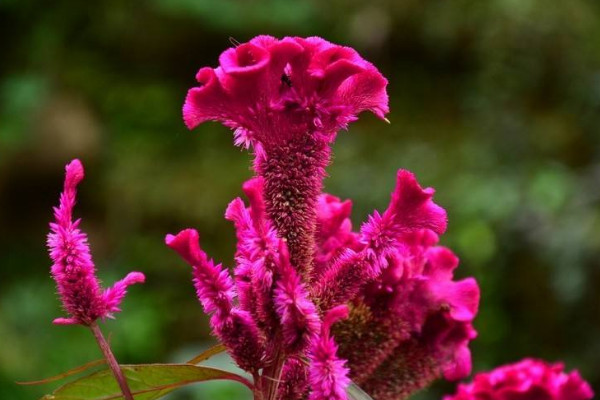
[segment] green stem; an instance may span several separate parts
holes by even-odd
[[[111,350],[109,345],[95,321],[89,326],[103,354],[114,376],[118,383],[125,400],[134,400],[133,396],[121,369],[114,355]]]

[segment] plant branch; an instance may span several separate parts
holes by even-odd
[[[125,400],[135,400],[120,367],[114,355],[111,350],[109,345],[95,321],[89,327],[94,335],[103,354],[114,376],[118,383]]]

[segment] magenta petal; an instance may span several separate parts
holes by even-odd
[[[372,111],[379,119],[385,119],[385,115],[389,112],[388,97],[386,89],[388,82],[376,69],[371,69],[355,75],[343,82],[338,91],[337,94],[343,103],[348,104],[352,114],[357,114],[363,111]]]
[[[459,260],[457,256],[450,250],[441,246],[436,246],[427,250],[426,255],[428,262],[425,268],[427,269],[426,274],[435,280],[448,280],[452,278],[454,269],[458,266]]]
[[[84,171],[83,166],[80,160],[74,159],[67,165],[66,168],[65,188],[74,188],[83,180],[84,176]]]
[[[342,59],[342,60],[337,61],[325,69],[323,77],[323,84],[321,88],[321,95],[328,95],[337,89],[343,81],[347,79],[351,76],[363,71],[363,68],[359,65],[349,60]]]
[[[270,55],[267,50],[251,43],[244,43],[234,48],[230,48],[223,52],[219,58],[220,65],[224,72],[233,76],[245,77],[252,76],[264,70],[270,61]]]
[[[205,88],[194,88],[189,91],[184,107],[184,121],[190,130],[205,121],[214,120],[221,122],[235,131],[235,143],[248,148],[255,148],[257,160],[266,155],[269,147],[278,146],[289,140],[298,140],[304,135],[309,135],[316,141],[328,144],[334,139],[338,130],[345,128],[361,111],[370,110],[382,119],[388,111],[386,88],[387,82],[372,64],[366,61],[352,48],[335,45],[321,38],[315,37],[306,38],[288,37],[280,40],[270,36],[259,36],[247,42],[224,51],[219,58],[220,67],[198,75]]]
[[[461,379],[470,374],[472,367],[471,356],[471,352],[467,346],[462,346],[454,355],[454,360],[451,362],[443,366],[443,374],[445,379],[448,380],[453,381]]]
[[[199,240],[199,233],[194,229],[186,229],[175,235],[167,234],[165,238],[165,243],[179,254],[189,264],[195,264],[202,262],[203,254],[198,244]]]
[[[393,219],[401,230],[413,230],[425,228],[430,229],[439,234],[445,233],[447,225],[447,216],[445,210],[432,201],[434,190],[431,188],[422,189],[415,177],[411,172],[404,170],[399,170],[397,176],[397,183],[389,206],[384,214],[384,218],[388,217]]]
[[[230,115],[232,106],[230,101],[224,91],[213,69],[206,67],[199,70],[196,77],[201,86],[192,88],[188,91],[183,108],[183,116],[186,126],[191,130],[205,121],[214,120],[228,121],[227,116]]]
[[[467,278],[457,282],[449,282],[443,290],[437,292],[436,294],[441,297],[443,296],[450,306],[450,314],[453,319],[457,321],[472,321],[477,313],[478,309],[480,294],[479,286],[474,278]]]

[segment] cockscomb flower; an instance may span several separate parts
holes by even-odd
[[[352,48],[333,44],[318,37],[303,38],[287,37],[281,40],[268,36],[258,36],[248,42],[229,49],[221,54],[218,68],[203,67],[198,72],[195,79],[202,85],[189,91],[183,108],[184,122],[191,129],[208,120],[219,121],[236,131],[236,139],[239,144],[267,148],[273,145],[284,144],[303,136],[317,136],[321,139],[331,141],[339,129],[344,128],[361,112],[368,110],[383,119],[388,111],[388,99],[385,89],[387,81],[372,64],[366,61]]]
[[[353,381],[377,400],[402,399],[442,375],[447,379],[458,379],[470,374],[471,362],[468,344],[476,335],[472,322],[477,312],[480,290],[472,277],[458,282],[452,280],[452,271],[458,266],[458,258],[448,249],[437,246],[438,236],[446,228],[446,213],[432,201],[433,189],[421,189],[412,174],[399,170],[397,184],[388,208],[383,214],[375,213],[361,229],[361,240],[365,247],[342,265],[334,263],[318,284],[316,292],[324,303],[334,305],[341,300],[348,301],[351,309],[349,319],[340,323],[335,330],[341,356],[347,359]],[[364,273],[362,285],[357,283],[356,275],[344,271],[353,271],[352,261],[369,264],[371,273]],[[352,297],[346,298],[340,286],[351,288]],[[334,268],[340,268],[341,272],[336,274]]]
[[[87,236],[79,227],[81,220],[72,221],[72,213],[76,202],[77,186],[85,176],[83,166],[79,160],[75,159],[66,166],[66,174],[63,191],[60,197],[59,206],[54,208],[54,215],[55,221],[50,224],[51,231],[48,236],[47,242],[52,262],[51,273],[57,284],[58,292],[63,304],[64,309],[70,316],[66,318],[58,318],[54,320],[54,324],[75,324],[90,325],[98,319],[111,318],[113,314],[120,311],[119,306],[125,295],[128,286],[137,283],[144,283],[145,277],[141,272],[131,272],[123,279],[117,282],[110,288],[103,290],[95,274],[95,268],[90,252]]]
[[[218,121],[235,130],[235,144],[253,148],[256,154],[255,171],[264,178],[264,199],[267,213],[279,235],[287,241],[292,263],[302,275],[308,276],[313,266],[313,257],[315,250],[316,204],[330,156],[330,145],[339,129],[345,128],[360,112],[369,110],[383,120],[388,110],[387,81],[372,64],[364,60],[354,49],[333,44],[317,37],[303,38],[289,37],[279,40],[269,36],[258,36],[248,42],[227,50],[220,55],[218,68],[203,67],[195,76],[201,86],[189,89],[183,109],[184,122],[191,129],[208,120]]]
[[[212,313],[213,329],[241,366],[254,374],[256,397],[271,400],[275,398],[345,399],[350,377],[377,400],[403,398],[441,375],[452,380],[470,373],[469,341],[476,336],[471,323],[478,309],[479,291],[474,280],[453,281],[452,272],[459,260],[448,250],[435,245],[447,226],[446,212],[432,200],[434,189],[423,189],[411,172],[400,170],[388,209],[382,214],[375,212],[357,233],[353,231],[350,217],[352,203],[322,192],[322,183],[330,157],[332,140],[361,112],[369,110],[383,120],[388,110],[386,79],[354,50],[316,38],[277,38],[260,36],[223,52],[217,68],[202,67],[196,77],[201,86],[189,89],[183,109],[184,121],[190,129],[207,120],[218,121],[234,130],[235,144],[254,150],[254,177],[242,186],[249,201],[248,207],[240,197],[230,203],[224,216],[234,223],[238,240],[232,279],[228,271],[207,262],[204,254],[189,260],[189,245],[179,246],[174,236],[166,241],[194,266],[199,296],[207,312]],[[229,310],[240,310],[255,323],[248,331],[249,348],[262,350],[242,360],[219,329],[219,315],[228,315]],[[348,317],[331,329],[333,322]]]
[[[541,360],[531,359],[525,359],[519,362],[502,366],[490,372],[476,374],[472,383],[459,385],[456,394],[444,397],[444,400],[517,400],[533,399],[556,400],[588,400],[593,398],[594,394],[589,384],[580,376],[579,372],[575,370],[569,373],[564,372],[564,366],[561,362],[552,364]]]

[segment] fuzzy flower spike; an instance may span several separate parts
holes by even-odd
[[[141,272],[131,272],[123,279],[117,282],[110,288],[103,291],[95,274],[95,267],[91,257],[87,235],[79,229],[80,220],[72,221],[72,214],[73,208],[76,202],[76,188],[84,176],[83,166],[79,160],[75,159],[66,166],[66,174],[63,191],[60,197],[59,206],[54,208],[55,221],[50,224],[51,231],[48,236],[47,242],[52,262],[51,273],[57,284],[58,292],[63,304],[64,310],[69,314],[69,318],[58,318],[54,320],[54,324],[80,324],[88,326],[94,323],[97,319],[112,318],[114,313],[120,311],[119,306],[125,295],[127,287],[132,284],[144,282],[145,278]]]
[[[289,37],[279,40],[269,36],[258,36],[248,42],[227,50],[219,58],[220,66],[216,68],[204,67],[197,72],[196,79],[202,85],[189,90],[183,109],[184,122],[191,129],[208,120],[218,121],[235,130],[235,143],[246,148],[252,147],[256,154],[255,171],[265,179],[264,194],[266,210],[280,236],[286,240],[292,263],[302,275],[309,276],[312,269],[317,218],[316,207],[327,165],[330,159],[330,145],[339,130],[345,128],[363,111],[370,111],[383,120],[388,110],[387,81],[372,64],[366,61],[352,48],[336,45],[317,37],[303,38]]]

